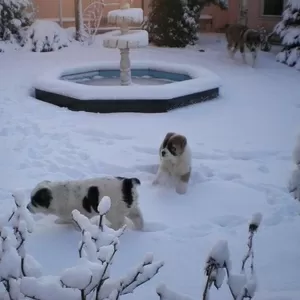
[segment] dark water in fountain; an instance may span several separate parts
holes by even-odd
[[[120,78],[118,77],[113,77],[109,78],[98,76],[93,77],[95,78],[89,78],[78,80],[76,80],[77,83],[86,85],[97,86],[120,86]],[[161,85],[170,83],[175,82],[169,79],[156,78],[148,76],[144,76],[142,77],[132,77],[132,84],[135,85]]]

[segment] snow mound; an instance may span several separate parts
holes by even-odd
[[[132,48],[139,48],[148,46],[148,39],[149,41],[148,32],[145,30],[132,30],[127,33],[122,35],[120,31],[114,32],[107,38],[103,40],[103,46],[109,48],[117,48],[121,49]]]
[[[28,28],[26,40],[24,47],[34,52],[47,52],[56,51],[60,49],[69,45],[70,40],[67,31],[59,26],[56,22],[45,20],[37,20]]]
[[[108,21],[108,23],[120,26],[125,22],[129,25],[141,24],[143,21],[143,10],[140,8],[131,8],[127,9],[123,9],[113,10],[109,12],[107,17]]]
[[[300,69],[300,28],[299,24],[300,18],[300,0],[289,0],[284,11],[282,15],[282,20],[274,27],[274,32],[278,34],[282,40],[283,48],[276,58],[277,61],[287,64],[289,66],[297,68],[295,69]]]

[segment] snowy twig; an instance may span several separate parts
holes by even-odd
[[[113,259],[113,258],[117,251],[117,243],[115,243],[114,245],[113,243],[114,249],[112,254],[111,257],[108,262],[105,262],[105,265],[104,270],[102,276],[97,285],[96,290],[96,300],[99,300],[99,296],[100,290],[103,285],[105,281],[105,280],[109,279],[104,275],[106,274],[109,267]]]
[[[99,271],[95,274],[92,270],[93,276],[89,283],[85,287],[81,289],[81,298],[89,296],[89,299],[101,300],[108,298],[111,300],[117,300],[123,295],[134,292],[133,291],[138,287],[148,281],[157,274],[163,263],[159,262],[154,263],[152,255],[148,255],[140,266],[123,278],[116,281],[110,280],[110,268],[113,262],[113,259],[119,248],[119,237],[124,233],[126,226],[116,231],[107,227],[104,223],[105,216],[110,209],[111,201],[109,197],[105,196],[101,200],[97,208],[99,212],[99,223],[96,225],[92,224],[90,220],[81,214],[76,210],[72,211],[72,216],[75,223],[81,231],[82,239],[79,245],[79,255],[81,260],[86,259],[100,267]],[[66,284],[65,280],[69,281],[69,287],[75,287],[75,282],[69,280],[71,274],[76,273],[76,268],[67,270],[63,276],[62,283]],[[89,274],[88,268],[82,269],[82,273]],[[83,278],[82,281],[87,280]]]
[[[153,255],[148,255],[140,266],[123,278],[118,280],[110,280],[110,269],[115,255],[119,248],[119,238],[125,231],[125,226],[116,231],[104,225],[104,216],[109,211],[111,204],[110,197],[104,197],[98,205],[99,217],[99,224],[95,225],[86,217],[75,210],[72,212],[73,220],[81,231],[81,240],[78,246],[79,259],[77,265],[64,270],[61,276],[39,276],[39,266],[32,256],[27,255],[25,247],[28,233],[32,231],[31,217],[20,195],[13,194],[16,206],[9,218],[9,222],[13,228],[0,227],[0,281],[5,289],[5,299],[14,300],[28,299],[37,300],[48,300],[57,299],[72,300],[76,299],[87,300],[117,300],[123,295],[130,293],[156,275],[163,264],[162,262],[153,262]]]
[[[245,266],[245,264],[251,255],[251,267],[250,265],[251,270],[251,274],[253,274],[254,270],[254,259],[253,240],[254,234],[256,233],[258,229],[262,219],[262,215],[259,213],[255,214],[254,214],[251,221],[249,225],[249,233],[248,242],[247,247],[248,245],[248,250],[243,260],[242,261],[242,266],[241,271],[244,272]]]
[[[207,278],[202,298],[203,300],[207,300],[209,295],[209,291],[213,283],[218,290],[221,287],[225,276],[224,272],[224,268],[227,268],[227,266],[230,266],[229,253],[228,245],[227,241],[220,240],[222,241],[217,242],[210,252],[210,253],[206,261],[205,274]]]
[[[158,273],[161,267],[163,267],[164,263],[163,262],[159,262],[155,264],[153,262],[153,258],[152,254],[148,254],[145,258],[143,263],[137,268],[136,268],[130,276],[127,275],[121,282],[121,290],[120,294],[123,295],[128,294],[133,292],[135,288],[136,288],[148,281]]]
[[[248,250],[242,262],[242,270],[241,274],[233,274],[231,270],[231,263],[227,240],[221,240],[216,243],[211,250],[206,261],[205,270],[206,281],[202,295],[202,300],[209,300],[209,291],[213,284],[218,289],[220,289],[227,275],[227,284],[232,297],[235,300],[252,299],[255,293],[256,287],[256,281],[254,269],[254,261],[253,238],[259,227],[263,216],[259,213],[257,213],[252,216],[249,227]],[[192,300],[188,297],[177,293],[169,289],[164,285],[160,285],[156,290],[161,300]],[[250,256],[252,259],[250,268],[251,270],[251,275],[249,279],[246,277],[245,270],[245,265]]]
[[[216,244],[211,251],[208,259],[206,263],[206,272],[207,280],[203,295],[203,300],[208,300],[208,292],[213,282],[217,289],[221,287],[224,277],[224,268],[228,279],[227,284],[234,300],[240,300],[248,298],[252,298],[255,292],[256,284],[254,270],[254,261],[253,238],[259,227],[263,216],[259,213],[255,213],[250,222],[249,227],[248,250],[242,261],[241,275],[232,274],[231,269],[231,265],[227,241],[221,241]],[[251,263],[250,267],[251,271],[251,278],[248,280],[245,273],[245,264],[251,256]]]
[[[83,14],[83,18],[88,20],[87,21],[83,26],[84,26],[84,30],[87,35],[88,40],[88,44],[90,45],[94,42],[95,36],[99,30],[103,14],[104,8],[107,6],[117,6],[121,4],[119,2],[109,3],[104,3],[107,1],[103,0],[98,0],[100,1],[94,1],[92,2],[84,9]]]

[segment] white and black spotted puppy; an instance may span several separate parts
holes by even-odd
[[[32,190],[30,202],[27,207],[30,212],[34,214],[37,213],[52,214],[60,217],[56,221],[57,224],[65,224],[72,223],[72,211],[76,209],[88,218],[99,215],[97,209],[99,202],[105,196],[109,196],[111,200],[111,208],[106,215],[107,220],[112,224],[109,226],[116,230],[122,227],[125,222],[125,217],[128,217],[133,223],[137,230],[142,230],[144,223],[142,214],[139,207],[137,186],[141,184],[139,178],[111,177],[103,177],[101,178],[94,178],[82,180],[70,181],[58,181],[54,182],[48,181],[42,181]]]

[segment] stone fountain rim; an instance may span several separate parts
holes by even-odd
[[[132,99],[151,100],[171,99],[189,94],[197,93],[212,89],[220,88],[221,84],[221,80],[219,76],[204,67],[198,66],[197,67],[185,64],[166,63],[165,61],[133,61],[131,69],[152,69],[158,71],[170,72],[188,75],[192,79],[170,83],[166,85],[121,86],[90,86],[64,80],[61,79],[62,76],[74,73],[102,70],[119,70],[120,63],[115,61],[110,62],[86,63],[81,63],[76,65],[54,68],[39,76],[33,86],[37,90],[42,90],[50,93],[59,94],[72,98],[83,100],[99,100],[103,99],[120,100]]]

